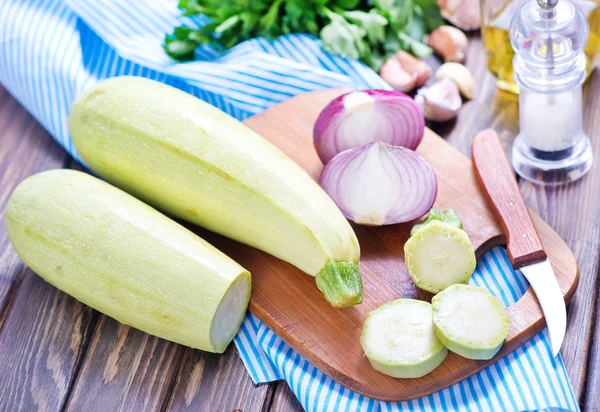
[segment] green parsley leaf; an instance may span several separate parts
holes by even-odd
[[[353,59],[358,59],[365,53],[363,38],[366,34],[366,30],[356,25],[351,24],[338,15],[333,19],[331,23],[326,26],[321,30],[320,34],[324,49],[331,53]]]
[[[376,10],[372,9],[369,13],[357,10],[344,12],[343,16],[347,18],[350,22],[360,26],[364,28],[366,32],[368,40],[373,44],[382,43],[385,38],[385,27],[388,23],[387,19],[380,15]]]
[[[185,61],[194,60],[194,51],[197,47],[198,43],[193,41],[187,40],[182,40],[172,39],[168,37],[165,40],[165,50],[168,55],[178,60]]]
[[[209,19],[209,23],[200,28],[179,27],[165,37],[164,48],[168,55],[177,60],[190,60],[194,58],[194,49],[200,45],[210,45],[217,48],[227,49],[253,37],[266,37],[270,39],[289,33],[307,33],[320,36],[324,49],[334,54],[361,60],[377,71],[386,59],[402,48],[418,56],[431,54],[431,49],[423,43],[425,35],[443,23],[436,0],[180,0],[178,5],[184,16],[203,15]]]
[[[421,58],[426,57],[432,54],[433,50],[427,45],[421,42],[414,39],[405,33],[399,32],[398,36],[403,49],[408,51],[417,57]]]

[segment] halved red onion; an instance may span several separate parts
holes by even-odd
[[[435,173],[427,161],[416,153],[406,148],[388,145],[380,142],[373,142],[360,147],[349,149],[338,154],[325,166],[320,179],[320,184],[333,200],[347,218],[359,224],[376,226],[407,222],[421,217],[429,211],[434,203],[437,193],[437,181]]]
[[[423,137],[425,122],[422,111],[412,98],[402,93],[385,90],[365,90],[347,93],[335,99],[326,106],[317,119],[314,129],[314,144],[321,159],[325,165],[337,154],[345,150],[363,145],[374,141],[378,141],[397,146],[402,146],[412,150],[416,149]]]

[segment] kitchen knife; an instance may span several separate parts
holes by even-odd
[[[504,233],[507,239],[507,253],[514,269],[519,269],[531,285],[541,306],[549,332],[551,348],[554,356],[558,354],[564,338],[566,327],[566,313],[565,302],[551,265],[544,250],[506,155],[496,132],[489,129],[477,134],[472,145],[472,158],[477,176],[500,221]]]

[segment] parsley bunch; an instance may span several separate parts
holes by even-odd
[[[181,26],[166,36],[164,47],[167,53],[176,60],[194,60],[194,49],[200,45],[208,44],[220,49],[228,49],[250,38],[263,37],[270,39],[289,33],[307,33],[320,36],[324,49],[331,53],[354,59],[359,59],[377,71],[386,59],[400,49],[405,50],[420,58],[431,54],[431,49],[423,42],[425,35],[444,23],[435,0],[180,0],[179,6],[184,16],[203,15],[210,19],[209,23],[197,29]]]

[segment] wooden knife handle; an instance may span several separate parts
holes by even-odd
[[[477,176],[500,221],[502,227],[507,239],[507,249],[509,258],[515,270],[524,265],[544,259],[546,255],[516,180],[497,133],[490,129],[486,129],[478,133],[474,139],[472,146],[472,158]]]

